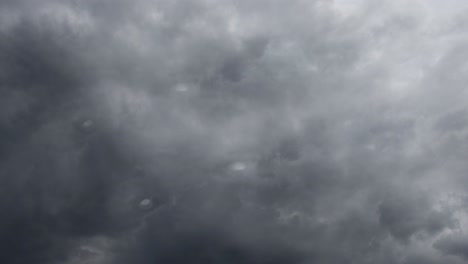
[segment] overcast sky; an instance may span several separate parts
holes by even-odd
[[[468,13],[468,2],[460,0],[287,0],[105,0],[87,1],[65,0],[0,0],[0,263],[11,264],[153,264],[157,263],[180,264],[343,264],[459,264],[468,262]]]

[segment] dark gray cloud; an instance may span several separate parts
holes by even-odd
[[[402,194],[393,196],[383,201],[379,208],[379,220],[382,226],[386,227],[395,238],[406,241],[420,232],[424,232],[430,235],[440,232],[443,228],[450,227],[454,224],[451,216],[450,211],[436,211],[431,208],[430,209],[431,203],[425,198],[413,193],[410,195],[403,193]]]
[[[462,234],[456,234],[444,237],[435,242],[434,247],[439,250],[444,254],[457,256],[462,258],[466,260],[468,258],[467,249],[467,245],[468,247],[466,236]]]
[[[264,0],[210,1],[206,0],[174,1],[0,1],[0,263],[56,263],[71,264],[94,263],[331,263],[462,263],[467,259],[464,229],[468,222],[466,211],[466,162],[467,148],[465,75],[466,41],[462,11],[436,10],[436,3],[395,1],[288,1]]]

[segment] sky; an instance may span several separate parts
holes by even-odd
[[[157,263],[292,264],[459,264],[468,262],[468,106],[468,2],[459,0],[436,1],[410,0],[102,0],[90,1],[60,0],[0,0],[0,264],[153,264]]]

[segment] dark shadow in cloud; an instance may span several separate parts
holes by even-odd
[[[449,228],[454,226],[452,215],[447,211],[437,211],[431,208],[431,204],[428,198],[416,193],[409,193],[391,197],[383,201],[378,208],[379,220],[382,226],[388,230],[393,237],[403,242],[407,242],[411,237],[419,232],[425,232],[431,235],[439,233],[445,228]]]
[[[125,263],[131,261],[142,264],[159,262],[166,263],[228,263],[253,264],[302,263],[304,256],[294,250],[285,249],[284,246],[279,246],[265,241],[261,244],[254,245],[239,241],[235,241],[231,236],[225,234],[220,230],[216,230],[216,226],[203,227],[196,223],[191,223],[178,219],[173,219],[174,223],[166,221],[152,224],[146,229],[142,231],[136,246],[133,250],[129,251],[127,256],[123,257],[120,263]]]
[[[468,239],[466,235],[460,234],[453,234],[455,235],[445,236],[435,242],[433,246],[435,248],[444,254],[457,256],[463,259],[468,260]]]
[[[74,53],[73,36],[68,34],[65,26],[57,32],[46,25],[37,25],[36,21],[24,19],[7,32],[1,32],[0,55],[1,88],[0,105],[0,135],[2,139],[0,145],[0,157],[4,158],[10,152],[14,151],[15,146],[29,137],[41,126],[58,113],[69,110],[69,108],[75,106],[77,98],[80,94],[80,88],[90,81],[91,76],[79,57]]]
[[[448,113],[437,120],[438,121],[434,124],[434,128],[439,131],[442,132],[460,131],[464,129],[468,124],[467,111],[463,109],[458,111]]]
[[[243,67],[241,59],[236,57],[234,57],[226,60],[221,69],[221,74],[223,78],[229,81],[233,82],[237,82],[241,80],[243,74],[242,69]]]

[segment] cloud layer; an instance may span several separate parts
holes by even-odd
[[[460,2],[453,1],[452,8],[441,8],[431,1],[371,1],[187,0],[14,1],[2,0],[0,10],[0,263],[55,263],[72,264],[95,263],[234,263],[238,264],[379,263],[464,263],[468,259],[466,161],[468,143],[467,92],[467,13]]]

